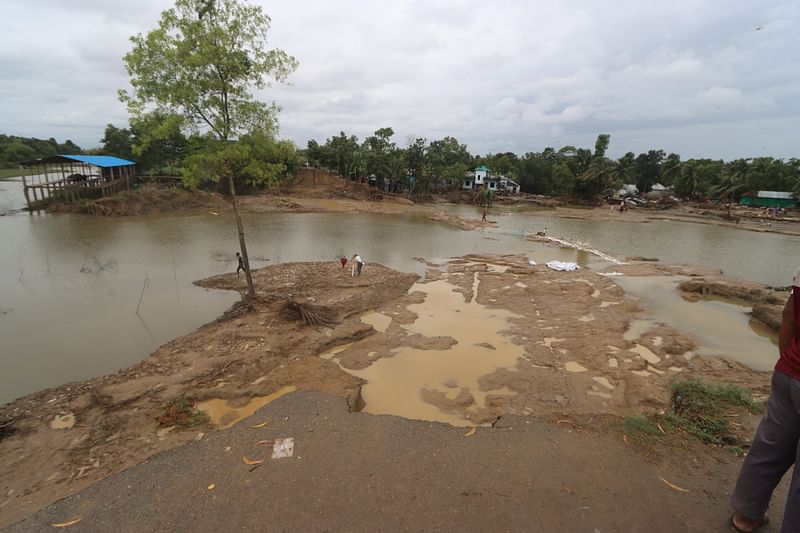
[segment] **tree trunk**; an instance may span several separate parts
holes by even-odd
[[[228,181],[234,215],[237,224],[239,241],[246,279],[248,288],[247,295],[247,299],[255,298],[256,295],[250,269],[249,261],[242,222],[238,210],[234,186],[233,179],[230,175]]]

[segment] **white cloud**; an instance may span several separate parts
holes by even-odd
[[[580,0],[531,3],[519,0],[496,3],[442,0],[383,2],[307,0],[301,3],[277,0],[264,5],[272,20],[270,43],[296,56],[301,63],[289,86],[274,86],[258,96],[282,105],[282,134],[303,145],[311,137],[321,141],[342,131],[362,137],[383,126],[393,126],[400,144],[410,135],[437,138],[452,134],[476,152],[512,150],[519,153],[568,144],[592,146],[597,133],[611,133],[611,155],[657,148],[689,155],[732,158],[748,155],[798,156],[795,139],[800,116],[800,40],[796,28],[800,22],[800,5],[790,0],[677,0],[660,2],[620,1],[611,4]],[[121,59],[130,47],[129,36],[154,28],[160,12],[171,5],[169,1],[111,2],[104,0],[6,0],[4,21],[0,23],[0,132],[45,137],[71,138],[83,146],[96,145],[106,123],[124,124],[126,114],[115,93],[128,83]]]

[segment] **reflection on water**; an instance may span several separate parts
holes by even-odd
[[[0,216],[5,215],[19,211],[26,205],[22,189],[22,183],[21,178],[9,178],[7,179],[0,179]]]
[[[625,277],[612,278],[631,296],[637,298],[651,320],[633,322],[631,331],[641,334],[652,328],[656,322],[664,323],[692,337],[699,346],[695,353],[725,356],[758,370],[771,370],[777,358],[777,335],[766,327],[757,325],[748,315],[750,308],[720,299],[692,301],[682,298],[676,289],[678,283],[684,279],[680,277]],[[633,340],[639,336],[626,335],[626,340]]]

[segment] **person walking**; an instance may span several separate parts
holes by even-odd
[[[487,222],[487,212],[486,208],[483,209],[482,218],[482,222]]]
[[[800,315],[800,270],[793,279],[790,295],[784,308],[779,333],[779,357],[772,376],[771,389],[766,412],[759,425],[730,499],[734,511],[729,520],[729,527],[739,533],[756,531],[769,522],[765,516],[773,491],[789,468],[795,464],[786,502],[781,533],[800,532],[800,472],[797,467],[800,451],[798,444],[800,437],[800,339],[798,335]]]
[[[240,276],[240,272],[245,270],[244,269],[243,259],[239,252],[236,252],[236,256],[238,260],[237,274],[237,278]]]
[[[361,276],[362,269],[365,263],[359,254],[355,254],[351,260],[353,264],[351,271],[351,276]]]

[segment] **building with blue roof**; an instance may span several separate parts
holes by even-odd
[[[21,162],[22,165],[33,170],[32,174],[23,178],[23,189],[29,209],[38,209],[53,200],[68,201],[76,201],[83,198],[97,198],[112,195],[125,190],[130,190],[131,183],[135,178],[135,162],[113,156],[101,155],[57,155],[49,157]]]

